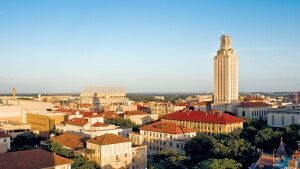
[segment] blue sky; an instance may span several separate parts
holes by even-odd
[[[17,87],[17,91],[22,93],[73,92],[80,92],[84,86],[107,86],[126,87],[128,92],[213,92],[213,57],[219,47],[219,39],[223,32],[232,36],[233,47],[239,58],[239,87],[241,92],[250,91],[293,91],[300,90],[300,58],[298,50],[300,46],[300,1],[267,0],[263,1],[246,1],[228,0],[224,1],[158,0],[128,1],[122,0],[97,0],[93,1],[73,0],[31,1],[1,0],[0,5],[0,93],[10,93],[12,87]]]

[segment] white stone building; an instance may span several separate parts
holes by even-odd
[[[300,109],[290,109],[287,108],[283,109],[273,109],[269,110],[268,117],[268,125],[274,127],[283,128],[289,125],[294,124],[300,124]]]
[[[267,116],[269,108],[270,109],[272,109],[272,106],[263,102],[242,102],[244,103],[240,103],[237,107],[237,115],[238,117],[247,118],[251,118],[265,120],[263,121],[267,120]]]

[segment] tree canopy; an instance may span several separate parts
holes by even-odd
[[[238,169],[242,167],[242,165],[241,164],[236,162],[235,160],[226,158],[222,159],[211,159],[213,158],[206,160],[202,161],[199,165],[196,166],[192,169]]]
[[[44,140],[45,140],[45,138],[36,134],[32,132],[26,132],[21,134],[20,134],[16,136],[13,140],[11,148],[11,151],[15,151],[24,150],[33,149],[37,146],[40,146],[40,142]]]

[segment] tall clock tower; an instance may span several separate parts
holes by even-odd
[[[219,49],[214,58],[214,104],[229,104],[234,103],[239,100],[238,99],[238,58],[234,50],[231,45],[231,37],[228,35],[224,35],[220,38],[221,42],[220,49]]]

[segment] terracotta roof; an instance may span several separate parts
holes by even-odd
[[[147,109],[151,109],[148,107],[146,107],[141,105],[137,105],[137,110]]]
[[[88,120],[83,118],[73,118],[73,119],[66,121],[65,124],[67,124],[79,126],[83,126],[88,123]]]
[[[0,138],[2,138],[11,137],[11,136],[7,134],[3,131],[0,131]]]
[[[117,114],[112,111],[106,111],[108,112],[104,112],[100,114],[102,118],[103,117],[105,118],[103,119],[109,120],[118,119],[116,118],[121,118],[120,115]]]
[[[240,107],[263,107],[272,106],[268,104],[263,102],[244,102],[242,103],[241,103],[237,106]]]
[[[187,106],[188,104],[184,102],[179,102],[175,103],[175,106]]]
[[[93,105],[88,103],[83,103],[78,105],[80,107],[93,107]]]
[[[99,145],[103,145],[116,144],[120,143],[131,142],[130,140],[121,136],[113,134],[107,134],[97,137],[95,137],[86,141],[86,142]]]
[[[248,101],[262,101],[266,99],[259,97],[258,98],[252,97],[251,97],[244,97],[243,100]]]
[[[197,132],[192,128],[183,126],[173,122],[169,122],[159,121],[154,123],[153,123],[143,127],[139,128],[141,130],[153,131],[157,132],[173,134],[181,134],[193,132]]]
[[[3,153],[5,154],[0,154],[0,168],[3,169],[21,169],[19,168],[26,169],[30,169],[47,168],[67,164],[71,164],[74,162],[70,160],[41,149],[32,149],[34,150],[29,150],[13,152]]]
[[[189,112],[176,112],[162,116],[161,119],[175,120],[186,121],[191,121],[208,123],[227,124],[234,123],[238,123],[243,122],[245,121],[239,118],[225,113],[217,112],[209,112],[195,111],[191,111]]]
[[[97,122],[93,124],[92,127],[106,127],[110,125],[102,123],[100,123],[102,122]]]
[[[50,142],[51,141],[55,142],[66,147],[79,149],[80,148],[84,148],[84,144],[83,144],[88,138],[72,134],[64,133],[66,134],[62,134],[58,136],[50,138]]]
[[[125,115],[131,115],[129,116],[134,115],[146,115],[149,113],[142,111],[130,111],[125,113],[123,114]]]

